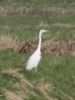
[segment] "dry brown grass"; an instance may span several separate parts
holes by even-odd
[[[69,95],[68,94],[63,92],[64,91],[58,90],[60,91],[56,92],[56,95],[60,98],[64,99],[65,100],[74,100],[74,98]]]
[[[40,14],[47,13],[45,12],[52,13],[56,13],[69,14],[75,14],[75,8],[68,8],[54,7],[55,6],[49,7],[44,6],[42,7],[37,7],[36,9],[32,7],[21,6],[13,8],[15,7],[11,6],[5,6],[7,7],[0,6],[0,13],[4,16],[5,16],[10,13],[16,13],[23,14],[23,13],[27,14],[31,12],[34,12]]]
[[[37,26],[36,24],[37,29],[38,27],[41,28],[39,27],[48,28],[50,27],[48,23],[44,23],[42,20]]]
[[[52,86],[48,83],[46,83],[44,84],[43,80],[40,80],[39,84],[38,82],[36,86],[35,83],[36,85],[36,79],[33,84],[26,79],[26,77],[21,74],[18,73],[19,70],[22,70],[20,69],[13,70],[11,69],[12,70],[7,70],[1,71],[1,74],[7,74],[17,78],[20,80],[17,84],[17,82],[15,83],[13,83],[13,87],[17,89],[19,89],[14,92],[15,91],[9,91],[9,90],[5,88],[1,88],[1,90],[3,94],[6,98],[8,100],[24,100],[25,98],[29,98],[30,95],[31,97],[31,95],[35,97],[39,97],[39,95],[37,95],[37,93],[33,91],[34,85],[36,89],[38,89],[45,99],[46,98],[48,100],[56,100],[58,99],[51,98],[48,93],[53,91],[53,90]]]
[[[18,94],[17,94],[12,91],[10,91],[5,88],[1,88],[1,90],[4,94],[7,100],[24,100],[24,98]]]
[[[13,47],[15,51],[15,47],[16,49],[18,45],[17,41],[17,38],[14,39],[9,36],[7,36],[1,35],[0,38],[0,50],[5,49],[13,49]]]
[[[54,23],[50,25],[55,26],[68,28],[72,28],[75,27],[75,24],[70,24],[58,23]]]
[[[47,53],[58,54],[70,54],[75,55],[75,41],[73,40],[71,40],[71,37],[75,38],[73,37],[75,37],[73,33],[74,33],[73,31],[70,35],[70,39],[69,41],[61,41],[63,40],[59,41],[55,41],[55,39],[54,38],[49,40],[46,40],[46,41],[42,43],[42,45],[41,49],[43,53]],[[0,50],[5,49],[10,49],[16,52],[24,53],[33,52],[36,50],[37,46],[37,39],[34,40],[32,39],[27,40],[20,43],[21,42],[17,41],[19,39],[16,38],[14,39],[9,36],[3,36],[3,34],[0,38]]]
[[[1,13],[4,17],[5,16],[9,13],[11,13],[15,10],[14,9],[12,6],[5,6],[7,7],[0,6],[0,15]]]
[[[33,87],[33,85],[28,81],[27,80],[23,75],[18,73],[19,70],[20,70],[22,69],[11,70],[12,69],[9,70],[1,71],[2,74],[6,74],[11,75],[14,77],[15,77],[19,78],[22,83],[23,83],[27,86]]]
[[[65,93],[62,93],[62,95],[66,98],[68,99],[66,100],[74,100],[74,98],[73,98],[69,95]]]
[[[33,84],[29,82],[26,78],[27,77],[25,77],[21,74],[18,73],[19,70],[20,70],[22,69],[17,69],[15,70],[7,70],[1,71],[2,74],[6,74],[10,75],[19,79],[19,83],[15,83],[14,82],[13,87],[18,89],[15,94],[14,92],[13,92],[6,89],[1,88],[3,89],[1,89],[4,93],[7,99],[8,100],[24,100],[24,98],[28,98],[29,95],[37,96],[37,94],[32,90],[33,88]]]
[[[47,53],[58,54],[70,54],[75,55],[75,41],[70,41],[72,40],[66,41],[56,41],[53,39],[49,40],[48,40],[42,43],[42,48],[41,49],[43,53]],[[32,40],[29,40],[25,41],[25,42],[20,44],[17,50],[19,52],[23,52],[21,53],[25,52],[24,53],[30,52],[34,52],[36,50],[37,46],[36,42],[35,42]]]
[[[22,69],[17,69],[13,70],[11,69],[9,70],[5,70],[1,71],[1,74],[7,74],[13,76],[15,79],[15,77],[19,79],[19,82],[13,83],[13,86],[11,86],[17,90],[13,91],[14,90],[11,91],[7,89],[2,87],[1,89],[0,87],[0,89],[3,94],[0,96],[5,96],[7,100],[25,100],[25,98],[28,99],[31,95],[37,98],[39,98],[39,95],[35,92],[33,88],[35,87],[38,91],[39,89],[39,91],[42,95],[40,98],[42,99],[43,98],[47,100],[59,100],[56,98],[52,98],[50,95],[50,93],[55,92],[54,90],[55,86],[54,88],[50,83],[44,83],[44,79],[42,78],[36,85],[36,80],[33,81],[35,82],[29,82],[29,80],[27,80],[25,76],[24,77],[22,73],[21,75],[18,71]],[[62,91],[57,91],[55,94],[59,97],[63,99],[70,100],[74,100],[71,96],[67,94]],[[11,80],[12,82],[12,79]]]
[[[38,83],[37,87],[43,96],[48,100],[58,100],[55,98],[53,98],[48,95],[48,91],[49,93],[53,91],[53,87],[48,83],[44,84],[43,80],[42,80]]]
[[[25,52],[25,53],[29,52],[33,52],[36,48],[36,41],[31,40],[33,39],[29,39],[26,41],[22,41],[24,42],[20,43],[16,51],[19,52],[23,52],[21,53]]]

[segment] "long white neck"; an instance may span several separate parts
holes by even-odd
[[[40,53],[41,51],[41,46],[42,38],[41,37],[43,32],[40,32],[39,35],[39,41],[37,49]]]

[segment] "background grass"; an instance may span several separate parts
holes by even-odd
[[[62,1],[63,0],[58,0],[58,3],[57,0],[45,0],[47,1],[43,0],[45,1],[41,0],[37,0],[39,1],[33,0],[32,1],[26,0],[19,0],[21,1],[15,0],[6,0],[8,1],[4,0],[1,0],[0,3],[2,6],[10,5],[15,6],[23,6],[34,7],[38,7],[42,5],[45,6],[58,6],[65,7],[69,6],[70,7],[74,7],[75,5],[75,1],[73,0],[64,0]]]
[[[75,56],[70,55],[50,54],[42,54],[42,58],[39,64],[37,72],[35,72],[35,70],[28,71],[25,69],[25,65],[31,53],[26,53],[28,54],[22,53],[17,53],[7,49],[8,50],[1,50],[0,53],[0,88],[6,88],[7,90],[12,91],[13,91],[15,94],[17,90],[22,90],[13,86],[17,83],[20,83],[21,86],[21,84],[20,80],[18,77],[14,77],[13,75],[6,72],[7,73],[2,73],[2,71],[12,70],[21,69],[23,69],[18,72],[21,76],[22,74],[30,83],[34,85],[33,88],[26,86],[30,91],[27,95],[27,98],[24,97],[22,100],[47,100],[45,99],[50,100],[49,96],[50,98],[54,100],[56,99],[59,100],[74,100],[75,98]],[[38,38],[38,33],[41,28],[52,30],[48,33],[44,35],[48,36],[49,37],[45,40],[42,41],[50,40],[52,38],[56,38],[56,41],[61,41],[59,40],[67,41],[70,39],[69,36],[69,34],[73,33],[75,30],[75,14],[71,14],[51,13],[38,14],[32,13],[24,14],[10,13],[5,15],[1,14],[0,15],[0,35],[9,35],[15,39],[15,37],[18,37],[19,41],[23,41],[28,39],[30,38],[35,39],[33,38]],[[21,1],[15,0],[0,0],[0,5],[4,7],[7,6],[21,6],[34,7],[34,8],[43,6],[47,6],[66,7],[74,7],[75,5],[75,1],[73,0],[57,0],[59,1],[53,0],[43,0],[37,1],[33,0],[33,2],[25,0],[19,0]],[[46,91],[47,95],[42,93],[44,92],[42,91],[41,93],[40,91],[37,87],[39,83],[42,83],[43,88],[45,87],[44,84],[48,84],[50,89],[48,92],[48,88]],[[7,97],[7,96],[4,91],[1,90],[0,93],[0,100],[11,100],[5,97]],[[39,96],[37,96],[31,95],[30,92],[33,91]],[[27,91],[23,90],[25,94],[25,92]],[[74,35],[72,38],[74,39]]]
[[[14,37],[15,36],[16,36],[21,40],[25,40],[29,38],[35,37],[39,36],[38,35],[39,30],[43,28],[51,30],[50,34],[52,34],[52,36],[58,32],[60,33],[60,36],[63,40],[63,38],[67,39],[67,36],[63,36],[70,33],[72,33],[70,32],[74,30],[75,23],[74,25],[74,19],[75,15],[67,15],[59,14],[61,15],[57,14],[46,14],[40,15],[34,14],[20,15],[14,14],[16,15],[10,14],[12,15],[7,15],[6,17],[0,16],[0,34],[7,34]],[[58,26],[56,26],[53,24],[57,24],[60,23]],[[63,24],[63,26],[60,25]],[[68,26],[71,25],[71,27]]]

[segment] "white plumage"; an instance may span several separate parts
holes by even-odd
[[[29,70],[33,69],[31,68],[36,68],[37,69],[38,64],[41,58],[41,44],[42,38],[41,40],[42,33],[49,31],[50,30],[46,30],[42,29],[41,31],[40,29],[39,36],[39,41],[38,46],[36,50],[30,57],[26,65],[26,69]]]

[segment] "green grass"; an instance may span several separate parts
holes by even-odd
[[[16,36],[21,40],[25,40],[29,38],[37,37],[38,35],[39,30],[43,28],[51,30],[50,35],[51,33],[53,37],[54,34],[54,37],[56,33],[59,32],[60,34],[61,39],[65,39],[63,38],[67,39],[67,36],[63,36],[66,34],[70,34],[69,33],[74,30],[74,19],[75,15],[67,15],[59,14],[61,15],[57,14],[42,14],[44,15],[30,14],[25,15],[23,14],[21,15],[17,14],[13,15],[15,14],[12,14],[5,16],[6,17],[0,16],[0,34],[8,35],[9,33],[12,37],[16,37]],[[58,23],[63,24],[63,26],[53,26],[51,25],[56,24]],[[67,26],[68,27],[63,27],[66,25],[64,24],[68,24],[72,26],[71,27]]]
[[[20,91],[24,93],[27,97],[28,98],[23,97],[23,100],[45,100],[49,97],[53,98],[53,100],[55,100],[54,98],[58,99],[59,100],[74,100],[75,98],[75,56],[69,55],[70,54],[65,55],[57,54],[42,54],[42,58],[38,66],[37,72],[35,72],[35,69],[28,71],[24,68],[27,66],[25,66],[28,59],[31,54],[32,53],[26,53],[28,54],[23,53],[19,53],[12,51],[8,49],[6,51],[6,49],[0,51],[0,87],[1,91],[0,92],[0,100],[11,100],[7,98],[6,99],[7,95],[6,96],[5,91],[2,91],[2,88],[12,91],[16,94],[18,94],[17,91]],[[45,39],[45,36],[43,41],[49,40],[52,38],[56,38],[56,41],[60,41],[61,40],[66,41],[70,39],[69,36],[74,30],[75,32],[75,15],[73,14],[51,14],[53,13],[37,14],[32,13],[30,14],[17,14],[11,13],[13,14],[8,14],[5,16],[4,16],[0,14],[0,35],[9,35],[15,39],[16,35],[18,37],[19,41],[23,41],[31,38],[34,39],[34,38],[38,38],[38,33],[40,29],[48,29],[52,31],[43,35],[48,35],[48,38]],[[0,3],[0,5],[5,6],[10,5],[15,6],[21,6],[39,7],[40,7],[42,3],[42,1],[44,6],[55,6],[68,7],[72,7],[75,5],[75,1],[73,0],[68,0],[64,1],[60,0],[59,2],[56,2],[56,0],[36,1],[33,0],[33,4],[30,0],[29,2],[26,0],[20,0],[20,2],[17,1],[19,0],[10,0],[6,2],[5,0],[1,0]],[[43,89],[45,84],[49,86],[46,91],[47,95],[43,95],[43,92],[40,91],[40,88],[38,88],[39,84],[42,84],[43,87]],[[28,84],[22,84],[22,81],[20,77],[21,75],[30,82],[33,85],[33,89],[32,87],[27,85]],[[10,72],[10,73],[7,71],[11,70],[15,70],[17,69],[22,69],[17,72],[19,76],[16,74]],[[37,96],[32,95],[31,92],[33,91]],[[18,83],[21,87],[22,88],[16,86],[14,86]],[[27,92],[24,87],[26,87],[28,90],[28,94]],[[5,73],[1,73],[4,71],[6,71]],[[50,89],[49,91],[47,90]]]
[[[67,7],[67,6],[70,7],[74,7],[75,5],[75,1],[73,0],[62,0],[64,1],[60,0],[56,1],[58,0],[45,0],[47,1],[43,0],[37,0],[39,1],[31,0],[33,1],[25,0],[19,0],[21,1],[15,0],[6,0],[8,1],[4,0],[1,0],[0,3],[0,5],[4,6],[8,5],[11,6],[9,5],[16,6],[21,6],[34,7],[48,6],[54,6]]]
[[[32,84],[33,80],[35,82],[34,85],[35,83],[34,89],[35,93],[37,93],[39,95],[38,91],[36,91],[37,84],[41,81],[42,78],[44,81],[44,83],[48,83],[52,86],[50,87],[53,88],[51,93],[49,93],[50,96],[54,98],[58,98],[60,100],[60,99],[62,100],[66,100],[66,99],[67,98],[67,99],[68,100],[68,98],[68,97],[64,98],[66,97],[64,95],[62,98],[63,93],[67,94],[68,95],[73,98],[75,98],[75,71],[74,73],[75,67],[74,68],[75,64],[75,57],[70,55],[58,55],[44,54],[42,55],[42,59],[40,63],[39,64],[38,68],[37,73],[33,70],[29,72],[28,71],[27,72],[25,68],[25,64],[27,60],[27,59],[30,54],[23,54],[15,53],[9,50],[4,50],[0,52],[0,69],[1,71],[5,70],[14,69],[23,69],[19,72],[22,73]],[[8,90],[15,91],[16,91],[13,86],[16,82],[19,82],[19,79],[13,77],[8,74],[1,74],[0,72],[0,87],[4,87],[8,89]],[[34,100],[36,100],[38,99],[34,97],[32,96],[29,98],[33,98],[29,100],[31,100],[34,98],[36,99]],[[41,99],[41,98],[42,97],[38,98]]]

